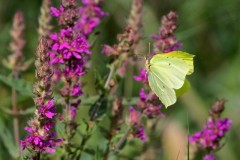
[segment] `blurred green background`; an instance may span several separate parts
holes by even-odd
[[[207,120],[208,110],[209,106],[215,102],[218,98],[224,98],[227,100],[226,107],[223,117],[228,117],[233,120],[233,126],[225,141],[226,143],[222,149],[216,153],[221,160],[236,160],[240,159],[240,155],[238,150],[240,146],[240,122],[239,118],[240,110],[240,75],[239,71],[240,67],[240,0],[220,0],[216,1],[200,0],[177,0],[173,1],[163,0],[144,0],[143,32],[144,38],[142,43],[146,51],[148,42],[153,42],[149,37],[150,34],[157,33],[159,28],[162,16],[170,11],[176,11],[179,16],[178,27],[176,36],[183,44],[182,50],[196,55],[195,60],[195,72],[189,79],[191,83],[192,89],[179,100],[177,104],[166,111],[166,115],[181,126],[186,131],[186,114],[189,113],[190,133],[191,134],[200,129]],[[24,55],[26,59],[33,58],[36,47],[38,34],[37,35],[38,18],[41,0],[23,0],[19,1],[13,0],[0,0],[0,59],[6,58],[10,54],[9,47],[10,37],[9,33],[12,23],[12,17],[17,10],[22,10],[25,17],[26,27],[25,38],[27,43],[24,49]],[[107,59],[100,53],[102,44],[115,44],[117,34],[123,32],[131,5],[131,0],[105,0],[104,8],[110,15],[103,20],[101,24],[95,31],[101,31],[97,38],[97,42],[93,49],[92,62],[92,69],[85,79],[88,81],[94,74],[93,70],[97,68],[97,70],[101,75],[105,75],[109,72],[106,67]],[[12,127],[11,116],[4,113],[2,109],[0,111],[1,120],[0,123],[0,130],[1,134],[0,141],[0,159],[10,158],[11,152],[3,139],[5,135],[4,125],[11,131]],[[0,108],[12,108],[10,100],[11,91],[9,87],[3,83],[0,83]],[[30,97],[23,96],[19,96],[18,100],[21,108],[28,108],[34,105]],[[23,74],[23,78],[32,83],[35,81],[34,76],[34,66],[32,65],[30,69]],[[23,128],[29,116],[21,118],[21,137],[23,138],[26,133]],[[135,97],[138,95],[139,83],[133,82],[136,87],[131,94]],[[8,75],[9,71],[0,65],[0,74],[4,75]],[[89,94],[94,94],[94,87],[88,89]],[[60,1],[54,0],[53,4],[57,5]]]

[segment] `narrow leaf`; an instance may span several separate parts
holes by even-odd
[[[31,84],[28,82],[22,79],[19,79],[17,80],[13,78],[15,77],[11,76],[7,76],[9,77],[2,75],[0,75],[0,81],[9,86],[10,87],[11,87],[17,90],[20,94],[28,96],[32,96],[31,97],[33,96],[32,89],[32,84]]]
[[[15,145],[13,139],[14,139],[11,134],[11,133],[6,127],[3,121],[2,120],[1,118],[0,120],[0,126],[1,130],[0,134],[0,138],[3,142],[9,153],[13,158],[17,158],[18,156],[18,149]]]

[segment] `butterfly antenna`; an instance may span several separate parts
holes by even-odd
[[[148,46],[149,44],[148,49],[148,53],[150,56],[151,50],[151,43],[149,42]]]

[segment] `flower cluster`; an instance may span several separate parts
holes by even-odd
[[[216,121],[211,120],[213,119],[209,119],[207,123],[204,127],[202,131],[198,132],[197,132],[192,136],[189,139],[190,142],[194,142],[198,144],[199,146],[200,147],[207,150],[214,150],[219,148],[220,146],[220,140],[225,136],[226,132],[230,130],[230,125],[231,127],[232,122],[230,119],[226,118],[224,119],[219,119]]]
[[[123,34],[119,34],[117,37],[119,43],[112,46],[107,45],[103,45],[102,52],[104,54],[108,56],[118,56],[123,54],[134,53],[135,50],[138,43],[142,36],[141,37],[140,31],[142,27],[142,11],[143,7],[142,0],[134,0],[132,4],[131,11],[128,21],[128,26],[126,26],[125,31]]]
[[[17,11],[19,12],[16,12],[13,19],[13,23],[12,28],[10,32],[12,39],[12,40],[10,44],[10,49],[12,52],[12,54],[7,58],[9,59],[3,59],[3,65],[7,68],[12,70],[17,73],[21,71],[24,71],[30,66],[31,62],[32,61],[24,61],[23,53],[23,49],[25,45],[24,34],[25,26],[23,13],[21,11]]]
[[[51,0],[43,0],[42,3],[42,5],[40,11],[40,15],[38,21],[39,22],[38,33],[41,36],[48,37],[50,35],[51,31],[51,30],[53,27],[51,24],[52,16],[50,14]]]
[[[27,148],[33,151],[38,152],[54,152],[56,147],[62,140],[55,138],[55,133],[53,129],[55,125],[54,119],[56,115],[56,108],[54,104],[54,101],[52,97],[51,82],[52,70],[50,64],[50,58],[48,52],[48,44],[45,38],[40,39],[38,48],[36,52],[37,60],[35,61],[36,71],[36,77],[38,78],[38,82],[34,86],[33,93],[37,95],[37,96],[34,100],[37,110],[36,108],[35,114],[33,119],[28,122],[28,126],[25,127],[25,130],[29,132],[30,135],[25,138],[25,140],[21,141],[21,145],[23,149]]]
[[[221,140],[225,137],[226,133],[229,131],[232,124],[232,121],[228,118],[221,119],[219,118],[224,109],[225,100],[224,99],[220,99],[222,100],[218,100],[215,104],[214,103],[210,109],[209,113],[209,117],[208,121],[204,127],[202,131],[197,132],[190,137],[189,138],[189,142],[192,142],[197,144],[199,148],[206,150],[209,154],[205,155],[203,159],[206,160],[215,160],[215,157],[213,153],[212,152],[221,148],[221,143],[220,145]]]
[[[128,23],[126,27],[125,26],[125,30],[122,34],[118,34],[117,38],[119,43],[112,46],[107,45],[103,45],[102,52],[104,54],[111,57],[115,58],[111,65],[112,68],[117,68],[116,74],[120,76],[120,77],[124,77],[126,71],[126,67],[130,60],[133,53],[135,53],[137,46],[141,37],[142,19],[143,4],[142,0],[135,0],[132,2],[130,15],[128,19]],[[140,112],[138,112],[132,107],[130,107],[130,112],[129,119],[130,125],[133,131],[132,132],[133,136],[139,138],[143,141],[147,140],[146,139],[145,130],[144,132],[144,127],[140,122],[140,116],[141,118]]]
[[[78,8],[76,0],[62,0],[62,3],[59,9],[51,7],[51,11],[52,15],[58,18],[58,22],[61,27],[60,33],[54,33],[50,35],[52,42],[50,54],[51,56],[51,62],[55,67],[54,76],[53,80],[57,82],[61,79],[64,83],[64,87],[60,91],[61,95],[65,98],[65,103],[68,107],[67,111],[66,116],[67,121],[73,121],[76,115],[77,108],[80,103],[79,96],[83,95],[82,94],[82,88],[79,79],[87,72],[86,68],[86,64],[88,60],[91,53],[90,48],[91,47],[88,41],[88,35],[93,32],[94,28],[100,23],[101,18],[108,15],[102,11],[99,5],[100,1],[86,0],[82,0],[83,6]],[[69,105],[69,99],[71,99],[71,103]]]
[[[140,69],[140,74],[136,76],[134,76],[134,78],[135,80],[143,83],[144,84],[148,84],[148,78],[146,69],[142,69],[141,71]]]
[[[163,113],[160,111],[162,107],[162,104],[160,102],[158,97],[152,92],[146,93],[143,88],[140,91],[139,95],[139,99],[136,104],[138,108],[142,111],[142,113],[148,116],[149,117],[159,116],[163,116]]]
[[[79,8],[79,12],[78,12],[80,16],[75,27],[75,29],[80,31],[82,33],[87,36],[87,35],[91,34],[96,27],[97,26],[98,26],[100,22],[102,17],[104,17],[108,15],[107,13],[103,12],[99,4],[100,2],[99,0],[98,2],[95,0],[82,0],[82,2],[84,5],[84,6]]]
[[[172,51],[177,50],[182,47],[181,43],[179,43],[174,35],[174,33],[177,27],[177,19],[178,17],[176,13],[174,12],[169,12],[168,15],[164,16],[163,17],[161,22],[162,22],[161,26],[159,30],[158,34],[153,34],[151,37],[156,41],[154,45],[154,54],[157,53],[166,53]]]
[[[135,110],[134,107],[130,106],[129,110],[130,112],[129,116],[128,121],[133,130],[133,132],[132,132],[134,137],[138,138],[144,142],[146,141],[146,136],[144,127],[142,123],[141,122],[141,113]]]
[[[83,68],[84,64],[84,56],[89,55],[91,54],[90,49],[89,51],[90,45],[85,37],[81,35],[77,35],[72,28],[67,28],[69,29],[62,29],[59,34],[55,33],[51,34],[50,37],[52,40],[52,48],[51,46],[52,51],[50,52],[51,58],[51,64],[65,64],[70,62],[68,61],[71,61],[72,65],[66,65],[63,71],[64,76],[69,76],[71,77],[75,75],[76,75],[80,76],[84,74]]]

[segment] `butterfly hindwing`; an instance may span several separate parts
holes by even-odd
[[[153,92],[158,96],[160,100],[166,107],[171,105],[175,103],[176,101],[176,95],[174,89],[170,88],[163,83],[153,72],[149,72],[148,76],[149,84]]]

